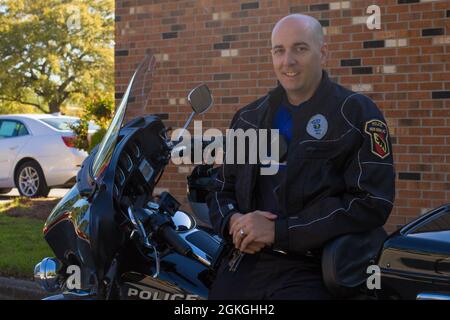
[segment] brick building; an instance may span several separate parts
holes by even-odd
[[[148,47],[157,55],[158,63],[154,78],[151,99],[145,110],[131,110],[127,117],[143,114],[158,114],[165,119],[166,124],[175,128],[182,126],[190,113],[186,98],[190,89],[201,83],[206,83],[213,91],[215,106],[206,114],[196,119],[203,120],[203,128],[215,127],[225,129],[235,111],[265,93],[276,84],[269,53],[271,28],[278,19],[290,13],[305,13],[319,19],[325,31],[330,53],[326,69],[335,81],[355,91],[361,92],[372,98],[384,113],[390,127],[397,175],[395,207],[386,227],[391,231],[430,209],[450,201],[450,1],[410,0],[368,0],[326,2],[319,0],[227,0],[116,0],[116,99],[120,98],[134,69]],[[159,187],[167,188],[180,200],[185,201],[187,167],[170,165],[167,169]],[[366,22],[372,12],[365,12],[370,5],[377,5],[380,9],[381,29],[370,30]]]

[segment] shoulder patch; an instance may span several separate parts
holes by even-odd
[[[365,126],[365,132],[370,136],[371,142],[371,152],[382,159],[386,158],[390,153],[388,139],[388,132],[387,125],[383,122],[376,119],[366,121]]]

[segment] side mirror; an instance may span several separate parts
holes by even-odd
[[[189,92],[188,96],[188,100],[193,110],[196,114],[201,114],[205,112],[211,107],[213,103],[213,99],[210,91],[207,85],[203,84],[198,86]]]
[[[188,100],[192,107],[193,111],[182,129],[175,140],[175,144],[179,143],[184,132],[191,122],[195,114],[201,114],[207,111],[213,104],[213,99],[210,91],[206,83],[198,86],[189,92],[188,96]]]
[[[193,229],[196,225],[195,221],[194,220],[191,216],[186,213],[182,211],[177,211],[172,218],[173,223],[176,227],[176,231],[179,232],[187,231]]]

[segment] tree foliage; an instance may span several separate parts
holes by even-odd
[[[48,113],[60,112],[62,108],[92,100],[95,93],[101,92],[113,94],[113,69],[114,5],[113,0],[48,0],[44,1],[28,0],[0,0],[0,106],[9,103],[32,106],[42,112]]]
[[[107,95],[103,96],[99,95],[94,98],[91,102],[87,104],[84,113],[81,117],[79,122],[71,126],[71,128],[76,136],[75,143],[76,148],[90,152],[102,139],[105,134],[114,114],[114,99],[112,95]],[[89,120],[94,122],[101,128],[94,133],[90,139],[88,139]]]

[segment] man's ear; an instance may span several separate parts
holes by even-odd
[[[326,42],[321,46],[320,53],[321,51],[321,63],[323,66],[326,65],[328,57],[328,46]]]

